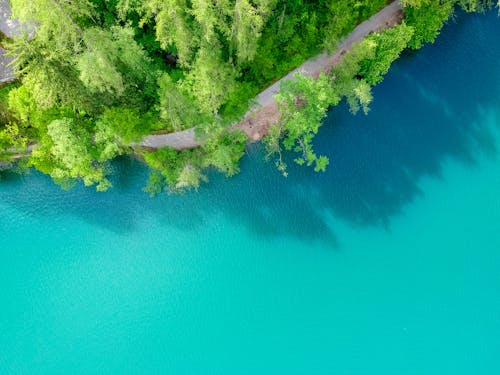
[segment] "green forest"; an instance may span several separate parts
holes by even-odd
[[[145,190],[153,195],[161,191],[178,192],[197,187],[207,180],[206,170],[213,168],[228,176],[239,173],[239,161],[245,152],[246,135],[240,130],[233,130],[231,125],[240,120],[252,105],[252,99],[261,91],[308,59],[324,50],[333,51],[340,39],[387,4],[384,0],[11,0],[13,16],[37,31],[10,39],[2,35],[0,43],[14,59],[13,67],[17,80],[0,87],[0,161],[15,162],[18,170],[33,168],[51,176],[54,181],[66,188],[80,181],[101,191],[110,188],[111,161],[117,156],[134,153],[151,167],[150,178]],[[434,41],[447,19],[460,9],[470,12],[483,10],[494,5],[493,1],[467,0],[403,0],[404,18],[400,25],[370,35],[344,55],[342,62],[327,75],[322,74],[317,80],[298,76],[296,81],[286,81],[276,97],[281,115],[279,122],[271,128],[264,141],[268,157],[285,176],[288,170],[282,153],[296,153],[295,162],[323,172],[330,161],[324,156],[314,154],[313,140],[329,107],[346,100],[353,112],[368,112],[372,100],[371,87],[381,82],[391,63],[407,48],[418,49],[425,43]],[[149,134],[176,132],[194,127],[202,146],[180,151],[169,148],[154,150],[130,145]]]

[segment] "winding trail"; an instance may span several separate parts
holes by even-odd
[[[295,79],[294,75],[300,72],[303,76],[315,78],[322,72],[328,73],[332,68],[341,62],[343,54],[351,48],[353,44],[362,40],[369,34],[388,28],[400,23],[404,15],[399,1],[395,0],[368,19],[360,24],[345,38],[339,42],[336,52],[332,54],[322,53],[310,59],[263,91],[255,99],[255,104],[245,115],[242,121],[233,125],[233,129],[242,129],[247,135],[250,141],[254,142],[262,139],[272,125],[277,123],[279,116],[279,111],[274,96],[279,90],[282,82]],[[203,143],[195,138],[195,127],[181,131],[165,134],[156,134],[147,136],[140,142],[130,144],[134,147],[138,146],[153,149],[168,147],[178,150],[189,149],[199,146]],[[22,29],[18,22],[9,18],[11,12],[9,0],[0,0],[0,30],[9,37],[20,34]],[[11,70],[7,65],[12,59],[5,55],[5,51],[0,46],[0,83],[15,79]],[[21,157],[31,153],[32,145],[26,152],[17,156]],[[32,27],[30,34],[35,33]]]
[[[0,32],[4,34],[6,37],[11,38],[15,36],[21,35],[22,31],[20,23],[16,20],[10,19],[11,12],[10,1],[8,0],[0,0]],[[0,83],[9,82],[15,80],[15,77],[12,70],[9,65],[13,61],[12,57],[6,55],[6,50],[0,46]]]
[[[12,57],[6,55],[6,50],[4,49],[0,46],[0,84],[3,83],[11,82],[11,81],[15,80],[15,76],[13,74],[12,70],[9,65],[12,61]]]
[[[295,79],[294,74],[299,73],[306,77],[317,78],[321,72],[327,73],[335,66],[341,62],[343,54],[351,48],[353,44],[364,39],[368,34],[392,27],[400,23],[403,17],[403,12],[398,0],[391,3],[365,21],[361,23],[345,38],[339,42],[336,52],[332,54],[322,53],[306,61],[299,67],[292,71],[259,94],[255,99],[256,105],[248,111],[241,122],[233,125],[233,129],[242,129],[247,135],[250,141],[254,142],[262,139],[272,125],[277,123],[280,115],[274,95],[278,93],[282,82]],[[195,139],[194,127],[180,132],[147,136],[136,145],[154,149],[165,147],[169,147],[180,150],[198,147],[202,143]]]

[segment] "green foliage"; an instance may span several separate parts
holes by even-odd
[[[408,43],[409,47],[416,49],[421,48],[424,43],[429,42],[433,42],[439,34],[440,30],[446,21],[452,14],[456,5],[468,12],[473,12],[482,11],[494,5],[494,1],[490,0],[400,0],[405,7],[406,19],[407,24],[415,29],[412,39]]]
[[[332,1],[326,2],[327,10],[329,15],[328,17],[329,21],[326,30],[325,47],[331,51],[335,49],[341,37],[349,33],[360,20],[363,20],[369,17],[383,7],[387,2],[383,0],[362,1],[356,0],[349,0],[347,1]]]
[[[34,100],[26,86],[21,86],[11,90],[8,94],[7,102],[9,110],[16,114],[19,119],[25,123],[29,124],[31,115],[33,114],[36,109],[36,104]]]
[[[258,0],[253,3],[248,0],[237,0],[234,9],[234,15],[231,33],[232,35],[232,43],[236,51],[238,63],[242,63],[250,61],[254,58],[259,40],[267,17],[276,2],[275,0]]]
[[[28,142],[27,132],[22,123],[16,118],[15,114],[9,106],[9,98],[14,92],[18,90],[18,85],[14,83],[15,84],[7,84],[0,88],[0,160],[8,160],[13,152],[5,150],[18,150],[20,151],[25,150]]]
[[[63,118],[51,122],[47,127],[47,133],[48,137],[33,150],[30,161],[33,166],[45,173],[50,174],[53,179],[64,186],[67,182],[77,179],[82,179],[86,186],[90,186],[95,184],[98,191],[106,190],[111,184],[105,175],[105,170],[103,165],[95,161],[95,152],[90,132],[86,128],[83,124],[79,124],[74,118]]]
[[[457,4],[466,11],[471,12],[482,11],[494,5],[494,0],[452,0],[447,2],[451,3],[453,5]],[[430,6],[434,3],[435,0],[401,0],[401,2],[404,6],[417,8],[421,7]]]
[[[18,123],[9,123],[1,127],[0,128],[0,150],[8,150],[6,149],[14,150],[18,150],[21,152],[26,149],[27,143],[28,145],[28,140],[22,128],[19,127]],[[7,152],[7,156],[11,153]],[[0,159],[2,159],[1,154],[0,155]]]
[[[243,131],[237,130],[232,131],[222,124],[215,121],[209,128],[204,129],[206,133],[206,141],[203,147],[204,159],[203,157],[202,168],[214,167],[219,171],[229,177],[239,173],[239,161],[244,154],[247,137]]]
[[[140,116],[138,112],[132,109],[120,107],[115,107],[104,110],[104,112],[96,123],[94,141],[99,152],[98,160],[103,161],[107,160],[124,153],[128,150],[128,146],[131,142],[140,140],[142,137],[150,132],[152,117]]]
[[[249,107],[253,102],[253,100],[259,92],[258,88],[255,84],[246,82],[236,82],[236,86],[234,90],[228,93],[226,101],[221,108],[219,112],[222,117],[228,121],[237,121],[242,118],[247,111]]]
[[[415,31],[412,38],[408,44],[412,49],[418,49],[422,47],[423,43],[428,42],[433,42],[438,35],[444,23],[450,16],[454,7],[454,2],[447,0],[413,0],[403,2],[410,7],[405,8],[406,17],[405,19],[408,25],[413,27]]]
[[[172,131],[177,131],[193,127],[203,122],[204,119],[194,99],[192,98],[174,82],[168,74],[164,73],[158,80],[158,89],[159,103],[158,108],[161,118],[165,123],[165,128]]]
[[[84,108],[89,109],[91,98],[85,87],[78,77],[78,72],[73,63],[72,58],[71,51],[67,50],[58,50],[54,41],[50,41],[44,42],[38,37],[31,41],[24,39],[17,39],[8,46],[15,53],[14,69],[16,73],[21,79],[23,84],[27,89],[39,108],[49,108],[55,106],[66,106]]]
[[[358,112],[361,108],[366,115],[372,98],[370,86],[379,83],[387,72],[392,61],[396,59],[407,45],[413,33],[413,29],[404,23],[394,28],[371,35],[361,42],[353,46],[352,50],[345,54],[342,62],[333,69],[329,78],[323,74],[316,80],[296,75],[296,82],[288,81],[283,83],[280,91],[276,96],[281,115],[279,123],[270,129],[269,133],[264,139],[268,155],[277,155],[276,163],[279,170],[286,176],[286,165],[283,160],[282,153],[282,148],[296,152],[301,155],[294,160],[300,165],[314,166],[314,171],[324,171],[329,162],[326,157],[316,155],[313,150],[312,141],[318,130],[329,106],[337,105],[341,98],[345,97],[353,113]]]
[[[32,27],[36,26],[36,35],[35,39],[41,44],[50,43],[55,54],[68,49],[74,53],[79,50],[82,37],[82,23],[92,18],[94,14],[93,10],[94,6],[90,0],[75,0],[71,1],[49,0],[11,0],[12,9],[14,17],[18,17],[21,22]]]
[[[375,33],[370,35],[361,42],[354,45],[351,51],[344,55],[342,63],[336,66],[331,73],[335,90],[341,97],[345,97],[350,107],[352,113],[357,113],[361,108],[366,115],[369,109],[368,106],[372,100],[370,87],[382,81],[384,75],[388,72],[390,65],[401,53],[407,46],[413,34],[413,29],[404,23],[390,29],[384,30],[379,33]]]
[[[78,56],[77,64],[80,75],[80,79],[91,91],[102,92],[107,92],[119,96],[124,92],[124,84],[122,75],[118,70],[118,62],[120,62],[121,52],[115,36],[112,32],[107,31],[96,28],[90,28],[85,30],[84,37],[87,47],[85,51]],[[133,45],[135,43],[132,38]]]
[[[126,104],[147,111],[148,103],[156,93],[156,85],[157,73],[150,59],[142,47],[134,39],[134,31],[129,27],[122,27],[114,26],[107,30],[92,28],[86,29],[84,35],[85,49],[77,58],[77,64],[80,74],[80,79],[91,92],[107,93],[108,101],[113,104]]]
[[[365,114],[369,111],[368,106],[372,99],[369,84],[360,74],[362,63],[365,61],[370,61],[374,59],[377,45],[373,39],[367,38],[362,42],[355,44],[350,52],[345,54],[342,63],[335,67],[331,72],[333,85],[338,95],[345,98],[350,107],[351,112],[356,114],[361,108]]]
[[[164,148],[151,152],[147,152],[143,155],[146,163],[153,169],[145,191],[153,195],[163,191],[171,193],[182,193],[190,189],[197,190],[202,182],[209,181],[203,171],[209,168],[214,168],[229,177],[239,172],[239,161],[244,154],[246,135],[241,131],[231,131],[222,121],[215,121],[202,127],[200,136],[205,139],[204,145],[198,149],[178,151],[170,148]]]
[[[307,3],[300,0],[290,0],[288,1],[278,1],[272,14],[270,14],[268,24],[264,29],[253,60],[243,66],[247,71],[247,79],[255,82],[259,86],[264,86],[298,66],[309,57],[320,50],[324,39],[324,30],[327,23],[327,14],[324,8],[324,3],[318,4]]]
[[[216,113],[231,92],[235,91],[235,83],[236,71],[231,65],[223,61],[220,54],[217,49],[213,49],[206,45],[200,49],[191,69],[186,77],[183,87],[190,92],[195,98],[200,109],[206,113]]]
[[[296,75],[296,81],[287,81],[282,84],[280,92],[276,96],[281,115],[280,121],[266,137],[264,141],[267,147],[268,156],[277,155],[277,165],[279,170],[286,175],[286,166],[283,161],[281,153],[281,145],[287,150],[295,151],[300,155],[294,160],[299,164],[314,165],[315,171],[324,171],[329,159],[323,156],[318,157],[314,152],[312,145],[312,139],[316,135],[329,106],[337,104],[341,99],[334,90],[327,75],[321,74],[317,80]]]
[[[154,129],[168,132],[197,127],[204,145],[193,151],[160,150],[143,156],[153,169],[148,190],[184,191],[206,181],[204,170],[214,168],[230,177],[239,171],[238,161],[244,153],[245,134],[231,131],[230,122],[241,118],[258,92],[325,47],[333,49],[343,36],[386,4],[385,0],[73,0],[11,0],[15,17],[37,29],[35,34],[1,41],[15,58],[14,69],[22,83],[0,98],[0,148],[24,148],[28,142],[37,144],[29,163],[63,184],[79,179],[104,191],[110,184],[106,177],[107,161],[129,151],[129,144]],[[468,0],[405,0],[406,24],[368,37],[344,56],[343,63],[334,69],[330,77],[322,76],[316,81],[298,76],[296,83],[286,82],[277,98],[282,115],[279,124],[271,129],[266,139],[268,154],[277,156],[279,169],[286,175],[286,167],[282,157],[282,149],[299,153],[294,161],[324,171],[329,159],[315,154],[312,143],[328,107],[345,98],[354,114],[361,109],[365,114],[372,99],[370,86],[379,83],[392,62],[407,45],[414,48],[434,39],[457,3],[468,11],[481,10],[492,1]]]
[[[113,108],[106,109],[97,122],[97,127],[109,129],[112,132],[118,136],[123,144],[127,144],[133,141],[137,141],[150,132],[150,123],[153,118],[146,116],[140,116],[136,110],[129,108],[115,107]]]
[[[168,148],[163,148],[153,152],[145,153],[144,158],[146,162],[153,170],[147,185],[145,191],[153,195],[165,190],[169,192],[175,192],[180,193],[185,191],[190,188],[198,189],[200,183],[207,180],[206,176],[201,172],[200,164],[201,160],[201,154],[200,150],[190,150],[178,151]]]
[[[13,88],[14,90],[14,86],[8,84],[2,86],[0,83],[0,128],[5,125],[9,123],[11,118],[11,114],[8,107],[8,97],[9,93]]]
[[[238,61],[248,61],[253,57],[266,18],[276,0],[259,0],[251,2],[246,0],[226,1],[202,0],[189,1],[183,0],[171,0],[167,1],[149,0],[142,3],[138,2],[120,1],[119,6],[122,17],[126,13],[134,10],[143,15],[143,23],[153,19],[156,26],[156,36],[162,48],[175,50],[181,64],[187,67],[194,61],[199,48],[205,44],[219,51],[221,47],[235,52]]]
[[[147,15],[155,17],[156,31],[157,38],[163,48],[167,48],[174,45],[181,64],[188,66],[193,57],[194,51],[199,46],[199,38],[191,26],[193,22],[192,16],[189,12],[188,0],[171,0],[167,1],[153,0],[145,1],[142,11]]]
[[[383,80],[383,76],[387,73],[392,62],[398,58],[403,50],[407,47],[408,43],[411,39],[414,32],[414,29],[403,22],[402,24],[375,34],[371,34],[366,41],[373,41],[376,45],[373,56],[370,56],[362,60],[359,73],[366,81],[369,85],[373,86],[379,83]]]

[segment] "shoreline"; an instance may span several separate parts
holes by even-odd
[[[278,93],[282,82],[296,79],[294,74],[299,73],[306,77],[317,78],[321,72],[327,73],[341,62],[344,53],[350,50],[353,44],[362,40],[371,33],[390,28],[400,23],[404,16],[403,9],[398,0],[395,0],[358,25],[345,37],[339,42],[336,51],[331,54],[324,52],[309,59],[257,95],[255,99],[255,105],[247,111],[240,122],[232,124],[232,129],[242,129],[248,137],[248,142],[255,142],[261,140],[268,132],[270,127],[278,122],[280,114],[274,95]],[[153,134],[145,136],[140,142],[131,142],[130,147],[140,147],[151,150],[168,147],[178,150],[192,149],[201,146],[203,142],[195,139],[195,127],[180,131],[164,134]],[[31,152],[33,144],[24,152],[13,155],[16,159],[28,156]],[[4,26],[10,27],[11,32],[16,33],[16,28],[9,24]],[[4,10],[2,17],[5,18],[8,12]],[[6,56],[0,53],[0,58]],[[0,0],[1,4],[6,0]]]
[[[358,25],[344,38],[340,41],[335,52],[331,54],[324,52],[311,58],[260,93],[255,98],[256,104],[248,111],[240,122],[233,124],[232,129],[240,129],[244,131],[248,138],[249,143],[261,140],[268,132],[270,127],[278,122],[280,114],[274,95],[278,93],[282,82],[295,79],[294,74],[299,73],[306,77],[317,78],[321,72],[327,73],[341,62],[344,53],[351,49],[353,44],[362,40],[371,33],[392,27],[402,22],[403,16],[403,10],[398,0],[395,0],[369,18]],[[166,134],[150,135],[144,137],[142,141],[131,145],[154,149],[168,147],[178,150],[192,149],[200,146],[202,142],[196,140],[194,128],[190,128],[185,130]]]

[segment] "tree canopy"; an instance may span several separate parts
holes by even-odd
[[[205,169],[214,168],[230,177],[239,171],[238,161],[244,153],[245,134],[232,130],[232,123],[240,119],[249,107],[250,100],[261,90],[324,48],[333,49],[341,37],[387,4],[384,0],[17,0],[11,0],[14,17],[36,28],[36,33],[2,40],[2,44],[15,59],[13,67],[19,81],[0,92],[0,146],[4,160],[14,151],[35,143],[28,164],[51,176],[66,187],[78,180],[103,190],[109,187],[109,163],[117,155],[129,153],[131,143],[152,132],[173,132],[195,127],[204,147],[187,151],[135,149],[154,170],[147,190],[153,193],[159,190],[182,191],[206,181]],[[269,155],[277,155],[278,167],[286,174],[281,149],[297,152],[296,162],[324,172],[329,160],[314,153],[313,141],[328,108],[345,98],[354,114],[360,110],[367,114],[372,97],[370,87],[378,83],[404,48],[418,48],[424,43],[434,40],[443,24],[458,4],[467,11],[482,10],[493,2],[476,0],[402,0],[406,15],[405,22],[395,28],[371,35],[345,55],[342,64],[317,80],[300,77],[294,82],[286,82],[277,97],[282,116],[277,126],[272,128],[266,141]]]

